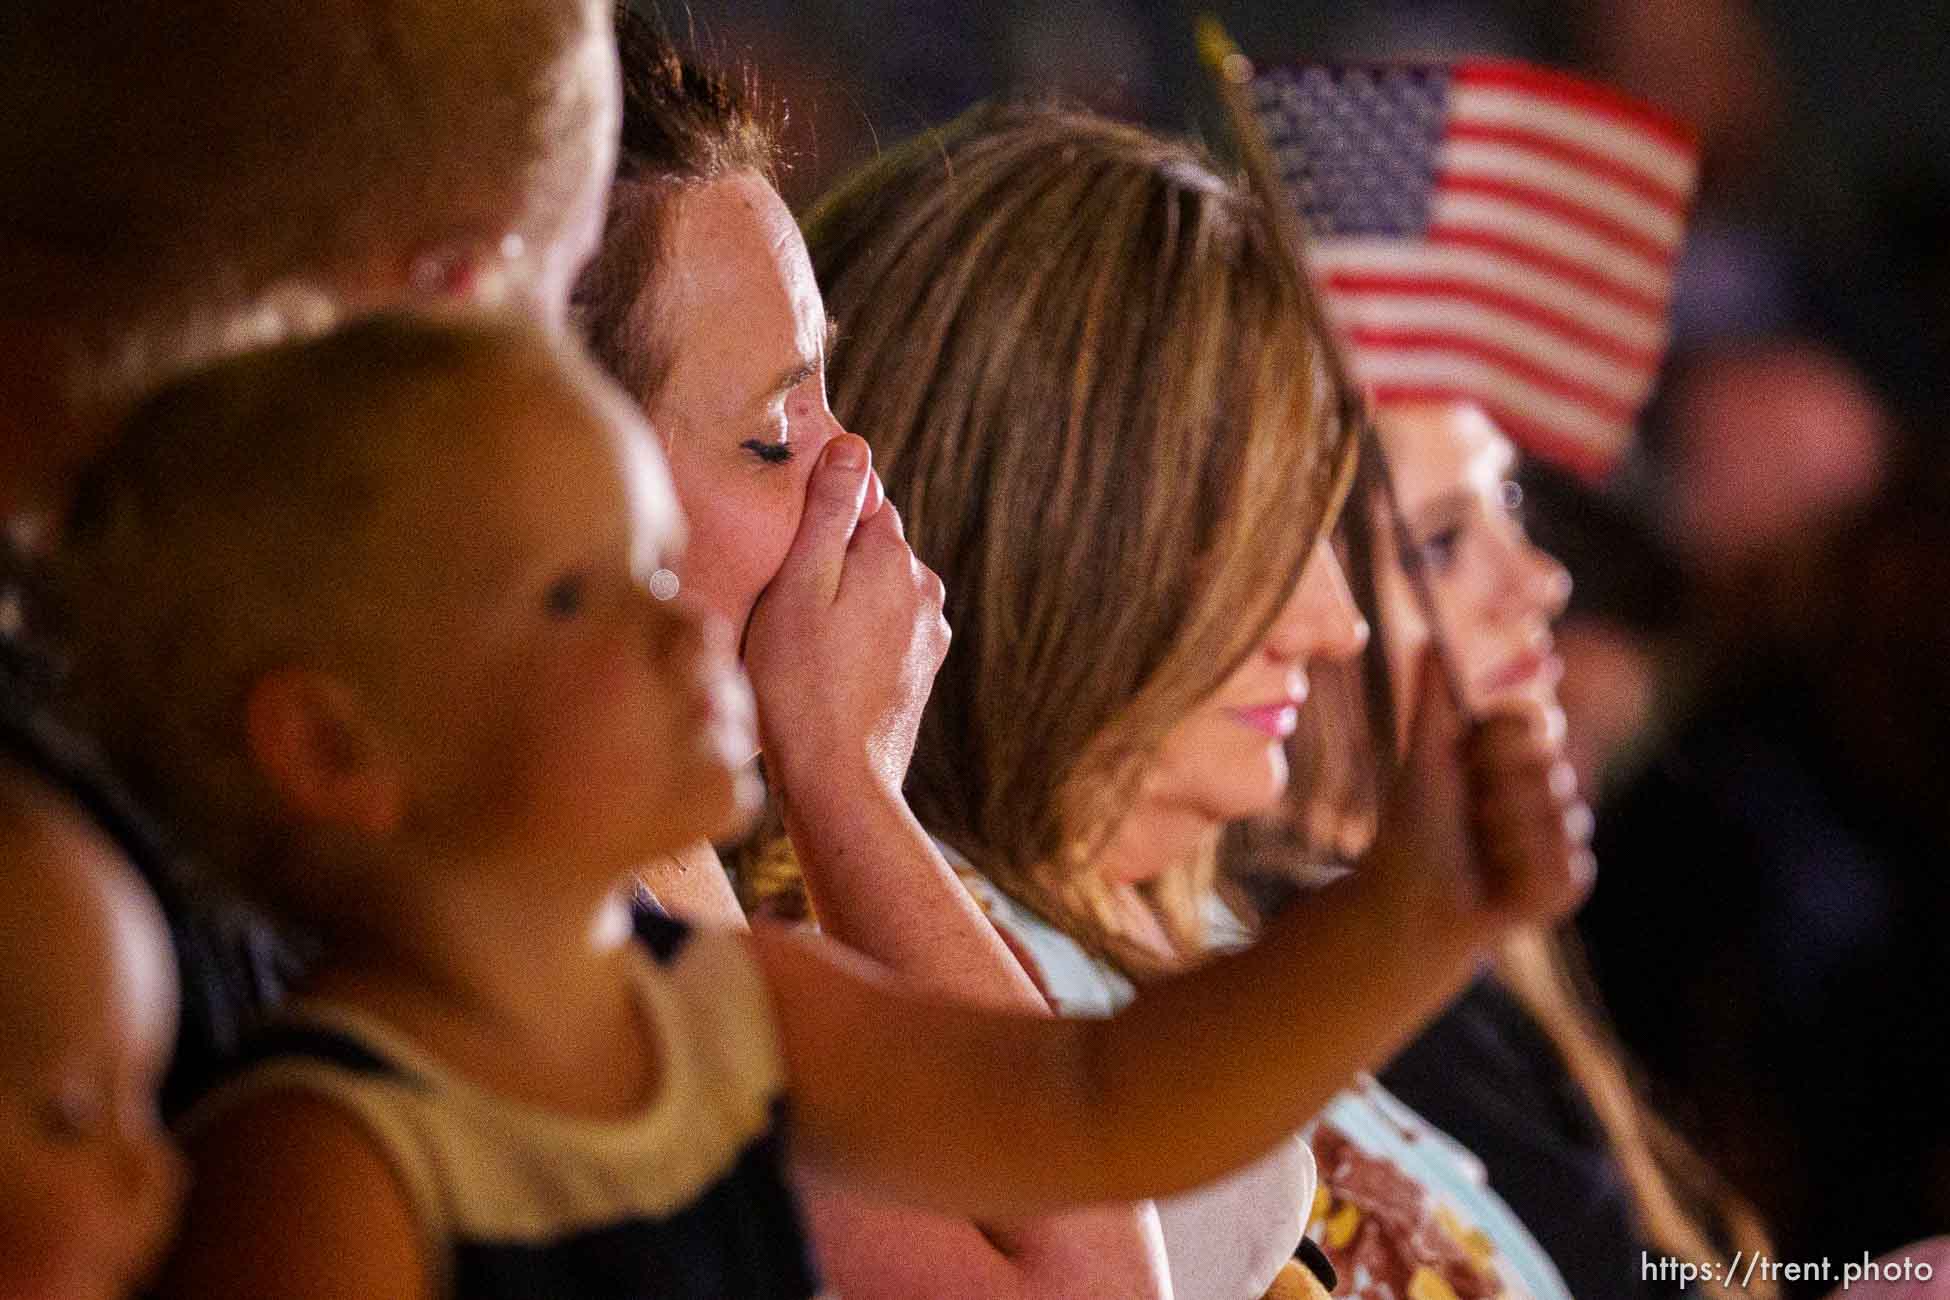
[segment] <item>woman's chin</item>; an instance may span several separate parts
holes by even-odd
[[[1283,748],[1275,745],[1262,756],[1262,761],[1250,775],[1243,773],[1233,789],[1229,809],[1223,820],[1232,821],[1272,814],[1282,807],[1289,779],[1289,770]]]
[[[1276,769],[1260,774],[1253,780],[1230,783],[1224,791],[1215,791],[1204,801],[1200,810],[1215,827],[1237,821],[1274,815],[1283,807],[1287,781],[1285,764],[1281,762]]]
[[[766,788],[759,776],[755,762],[747,761],[730,772],[730,787],[723,811],[721,829],[710,837],[719,843],[738,838],[751,829],[764,805]]]

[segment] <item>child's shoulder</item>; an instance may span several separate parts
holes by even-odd
[[[630,1261],[706,1260],[711,1268],[761,1269],[748,1286],[734,1278],[720,1291],[761,1296],[811,1294],[798,1221],[782,1172],[782,1066],[766,988],[748,946],[737,935],[694,929],[657,961],[645,953],[635,968],[647,1023],[654,1025],[665,1067],[659,1091],[637,1113],[617,1120],[590,1120],[541,1110],[498,1096],[450,1072],[406,1035],[356,1007],[303,1001],[253,1041],[232,1081],[212,1095],[191,1118],[199,1149],[214,1143],[215,1153],[292,1142],[325,1158],[352,1141],[385,1179],[363,1185],[404,1213],[439,1290],[461,1295],[510,1277],[539,1278],[596,1267],[602,1276],[643,1275]],[[284,1161],[273,1186],[259,1170],[251,1194],[336,1204],[343,1188],[310,1163]],[[726,1246],[750,1232],[774,1254],[740,1263]],[[615,1266],[585,1258],[594,1249]]]
[[[667,1069],[666,1100],[678,1105],[690,1099],[686,1090],[693,1077],[716,1097],[716,1106],[744,1112],[747,1125],[769,1112],[785,1089],[785,1071],[773,1005],[764,973],[744,934],[726,929],[695,928],[658,960],[639,963],[639,978],[647,1010],[657,1025]]]
[[[664,1074],[658,1090],[635,1113],[616,1120],[584,1121],[504,1096],[450,1068],[410,1034],[367,1008],[327,999],[298,999],[251,1037],[234,1063],[231,1077],[188,1116],[186,1128],[195,1134],[268,1096],[297,1094],[330,1102],[359,1119],[383,1147],[426,1146],[449,1149],[437,1165],[452,1165],[453,1147],[477,1141],[497,1148],[539,1147],[587,1160],[616,1160],[638,1153],[666,1164],[684,1163],[676,1149],[741,1145],[769,1127],[785,1081],[779,1042],[764,976],[741,934],[683,926],[653,953],[647,944],[636,948],[632,969],[644,1020],[657,1039]],[[471,1167],[494,1160],[484,1152],[463,1161]]]
[[[202,1127],[187,1143],[196,1173],[177,1245],[160,1292],[166,1296],[267,1296],[315,1299],[379,1295],[418,1297],[432,1295],[432,1273],[421,1228],[398,1172],[356,1117],[324,1097],[286,1090],[254,1096],[225,1111],[221,1121]]]

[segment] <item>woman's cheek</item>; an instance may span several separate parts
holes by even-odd
[[[754,494],[746,503],[746,509],[731,523],[734,530],[733,548],[746,575],[743,594],[746,613],[781,570],[790,551],[803,516],[809,477],[797,470],[797,460],[788,472],[779,474],[766,491]]]
[[[722,500],[711,503],[710,509],[689,511],[690,536],[684,557],[676,567],[683,593],[741,630],[769,574],[760,570],[769,562],[763,555],[755,555],[751,524],[738,524],[738,500]]]

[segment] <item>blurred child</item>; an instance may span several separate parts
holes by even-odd
[[[1259,948],[1154,988],[1118,1018],[1094,1023],[1017,1017],[926,1002],[816,942],[774,932],[694,935],[659,967],[629,937],[629,870],[650,855],[738,828],[750,814],[751,705],[724,626],[670,591],[684,526],[651,434],[626,398],[557,346],[514,324],[430,324],[380,317],[326,340],[228,363],[147,403],[75,507],[63,577],[96,597],[75,628],[82,710],[136,783],[206,854],[208,872],[317,944],[319,957],[286,1022],[188,1125],[200,1177],[167,1289],[182,1295],[807,1295],[814,1289],[776,1161],[789,1080],[792,1144],[815,1167],[863,1188],[952,1212],[1008,1216],[1076,1202],[1143,1197],[1209,1180],[1303,1123],[1355,1064],[1385,1051],[1511,923],[1560,913],[1582,890],[1587,859],[1550,787],[1544,729],[1512,717],[1470,735],[1469,782],[1433,783],[1410,814],[1423,848],[1314,908],[1309,944],[1277,920]],[[1333,971],[1344,992],[1335,1016],[1306,1037],[1263,1033]],[[1430,743],[1464,744],[1453,717],[1430,724]]]
[[[616,57],[604,0],[480,0],[460,24],[447,0],[138,0],[110,6],[76,6],[61,0],[14,0],[0,15],[0,335],[10,363],[0,368],[0,516],[57,502],[74,467],[136,397],[189,366],[341,317],[408,303],[511,301],[555,321],[564,315],[570,281],[595,240],[615,159]]]
[[[79,6],[64,0],[13,0],[0,8],[0,705],[27,709],[51,680],[55,633],[32,601],[40,544],[84,466],[137,398],[208,359],[387,306],[507,301],[550,321],[564,316],[569,281],[596,237],[615,160],[616,60],[606,0],[473,0],[461,22],[449,0],[153,0]],[[244,1026],[280,995],[285,955],[255,930],[209,916],[168,878],[137,860],[163,905],[179,955],[182,1017],[163,1100],[171,1115],[202,1090]]]
[[[176,974],[160,912],[114,842],[76,803],[10,754],[0,757],[0,820],[10,851],[0,862],[0,1040],[0,1294],[11,1300],[78,1300],[125,1296],[153,1269],[174,1228],[182,1184],[180,1161],[162,1129],[155,1098],[175,1030]],[[19,748],[10,724],[7,751]]]

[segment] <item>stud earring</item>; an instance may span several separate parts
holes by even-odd
[[[480,268],[479,258],[473,249],[453,245],[446,245],[425,253],[414,259],[409,270],[409,283],[414,293],[423,298],[442,300],[473,296]]]
[[[651,594],[660,601],[672,600],[680,591],[680,581],[676,573],[667,568],[659,568],[651,575],[648,586]]]

